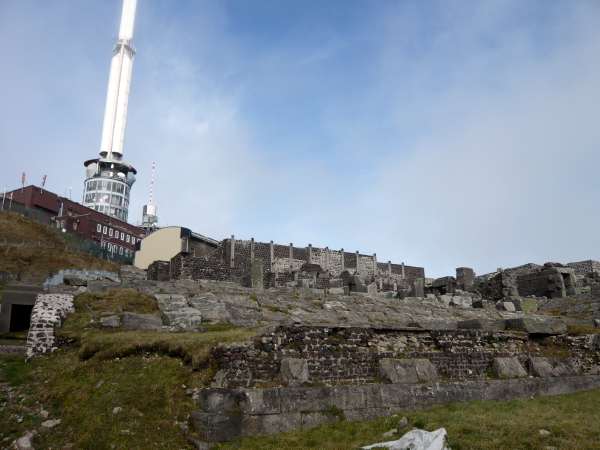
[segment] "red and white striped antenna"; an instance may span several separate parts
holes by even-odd
[[[153,191],[155,180],[155,172],[156,164],[153,160],[152,165],[151,180],[150,184],[149,199],[149,205],[153,205]]]

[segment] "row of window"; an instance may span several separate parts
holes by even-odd
[[[127,198],[117,194],[93,193],[86,193],[84,200],[85,203],[104,203],[109,204],[115,206],[123,206],[128,207],[128,200]]]
[[[117,254],[127,256],[125,257],[133,256],[134,252],[128,249],[118,245],[103,241],[102,243],[101,241],[101,247],[106,249],[110,252],[114,254]]]
[[[127,220],[127,210],[119,208],[112,207],[108,205],[91,205],[90,207],[95,210],[102,213],[116,217],[126,222]]]
[[[119,231],[105,225],[104,226],[98,223],[97,226],[97,232],[110,237],[114,237],[116,239],[120,239],[121,241],[135,245],[136,241],[136,237],[129,234],[123,232],[119,232]],[[138,241],[141,239],[137,239]]]
[[[124,193],[127,197],[129,194],[129,186],[124,183],[119,182],[115,182],[103,180],[88,180],[86,191],[107,191],[119,193],[123,194]]]

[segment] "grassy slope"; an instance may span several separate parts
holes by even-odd
[[[49,356],[35,359],[29,365],[14,357],[0,357],[0,378],[16,386],[16,400],[11,401],[6,408],[0,408],[0,449],[3,445],[2,439],[8,437],[11,441],[31,429],[41,430],[39,410],[43,406],[50,414],[50,418],[61,418],[61,424],[49,431],[42,431],[35,439],[36,448],[63,448],[67,443],[78,449],[152,449],[173,449],[190,448],[181,429],[194,407],[190,396],[185,393],[187,388],[204,386],[212,372],[208,358],[210,348],[220,342],[238,341],[253,336],[255,331],[226,328],[202,333],[175,333],[142,331],[110,331],[99,329],[97,319],[104,313],[122,311],[145,313],[156,311],[155,299],[126,290],[116,290],[103,295],[81,295],[75,300],[76,312],[69,316],[59,334],[64,339],[70,339],[73,344]],[[112,412],[115,407],[124,408],[117,415]],[[195,361],[195,369],[183,361]],[[22,423],[17,422],[17,416],[23,417]]]
[[[63,237],[52,228],[23,217],[17,214],[4,212],[0,214],[0,240],[5,240],[10,244],[17,244],[26,243],[22,246],[0,248],[0,271],[5,271],[23,276],[33,275],[45,277],[49,274],[65,268],[91,268],[115,271],[119,268],[114,264],[104,260],[93,257],[88,254],[74,251],[68,247]],[[40,242],[47,247],[39,247]]]

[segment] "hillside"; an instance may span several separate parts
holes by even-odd
[[[16,278],[22,280],[32,280],[39,281],[45,279],[48,275],[61,269],[70,268],[90,268],[117,271],[117,266],[112,263],[92,256],[76,249],[75,240],[49,226],[41,224],[16,214],[4,212],[0,214],[0,251],[3,255],[0,259],[0,272],[8,272]]]

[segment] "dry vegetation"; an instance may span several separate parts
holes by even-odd
[[[14,274],[22,278],[44,278],[60,269],[71,268],[91,268],[115,271],[119,268],[113,263],[94,257],[86,253],[76,251],[69,246],[64,236],[52,227],[38,223],[14,213],[2,212],[0,216],[0,270]]]

